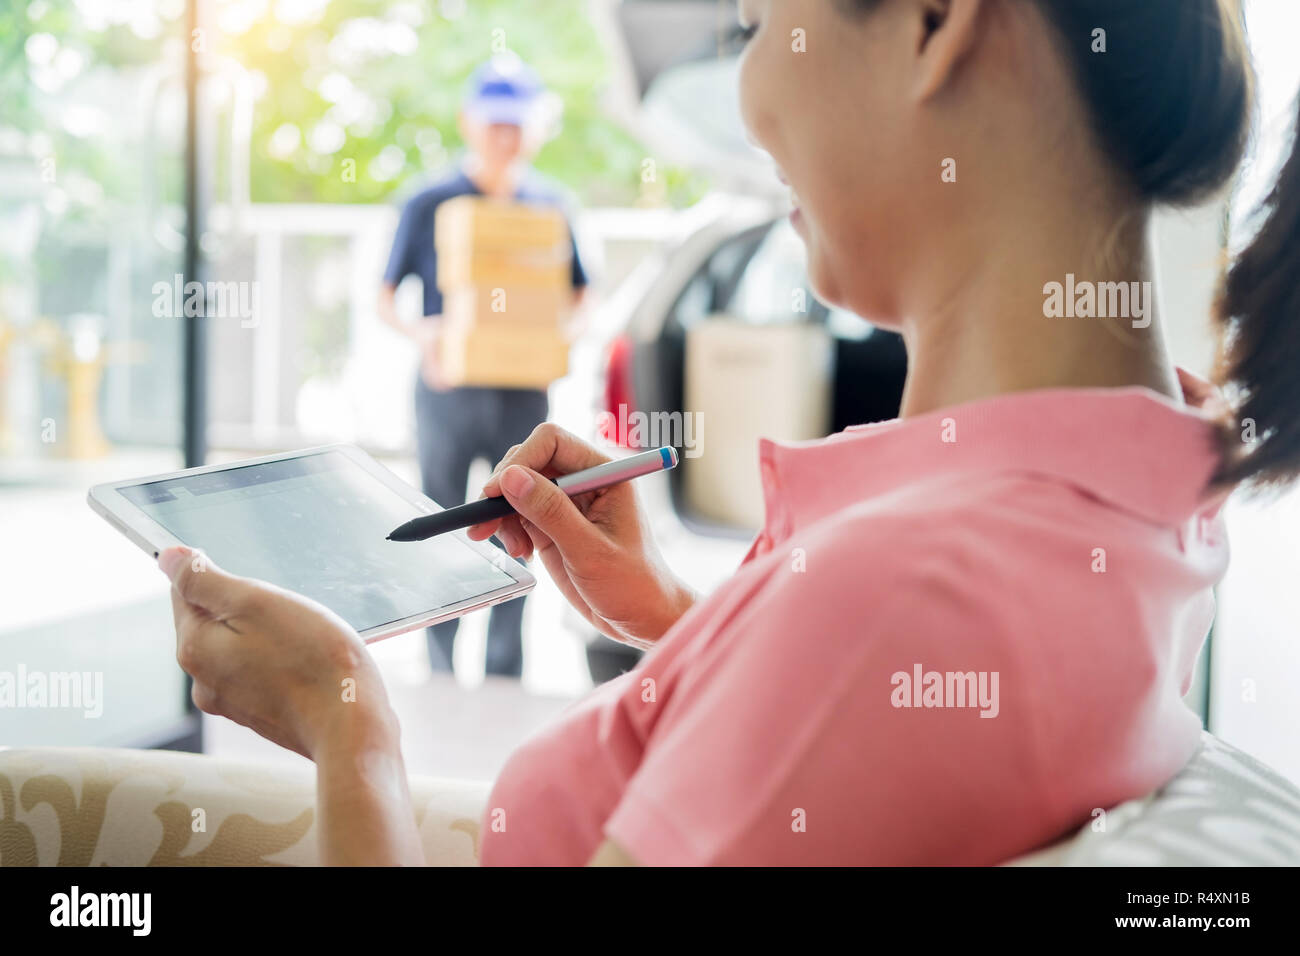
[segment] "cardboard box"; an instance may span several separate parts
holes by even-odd
[[[438,376],[447,384],[489,387],[544,388],[567,373],[569,345],[560,328],[568,318],[572,299],[572,247],[567,222],[559,209],[469,196],[448,200],[438,207],[434,229],[438,260],[438,285],[443,294],[443,314],[437,350]]]
[[[435,219],[435,244],[438,255],[437,285],[445,293],[469,286],[555,288],[571,286],[572,245],[566,220],[559,209],[462,195],[439,205]]]
[[[540,327],[559,328],[570,318],[573,294],[569,285],[543,287],[509,284],[496,287],[474,285],[455,288],[444,293],[442,320],[447,326],[465,326],[502,323]]]
[[[687,331],[683,410],[702,417],[703,454],[684,463],[683,478],[685,494],[692,510],[706,518],[754,531],[763,525],[765,500],[759,465],[758,442],[761,437],[783,440],[803,440],[826,437],[831,421],[834,340],[824,326],[805,323],[758,325],[722,315],[692,325]]]
[[[557,208],[467,195],[448,200],[438,205],[435,220],[435,244],[439,251],[472,247],[476,249],[535,249],[546,250],[570,244],[569,228],[563,213]]]
[[[543,389],[568,372],[569,343],[558,329],[547,326],[531,327],[525,323],[499,323],[467,325],[443,324],[439,331],[437,354],[440,376],[446,385]]]
[[[561,249],[542,250],[526,249],[511,250],[459,249],[439,248],[437,259],[437,285],[444,294],[466,286],[507,287],[525,287],[545,289],[571,289],[572,285],[571,249],[567,244]]]

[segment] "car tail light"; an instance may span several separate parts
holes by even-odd
[[[599,430],[603,439],[607,442],[625,447],[628,430],[626,423],[634,407],[631,370],[633,348],[631,340],[625,335],[620,335],[612,341],[607,355],[605,389],[605,414],[601,416]]]

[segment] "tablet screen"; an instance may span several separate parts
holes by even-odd
[[[360,632],[443,607],[513,584],[512,578],[454,535],[441,535],[422,542],[397,543],[385,539],[391,530],[422,512],[341,452],[330,450],[315,454],[119,488],[119,492],[180,541],[203,550],[217,565],[235,574],[261,579],[312,598],[334,611]]]

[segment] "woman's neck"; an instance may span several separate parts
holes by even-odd
[[[1147,244],[1147,216],[1121,227],[1089,237],[1080,219],[1053,220],[1077,223],[1069,228],[1036,228],[1026,223],[1005,223],[1001,236],[990,236],[987,227],[970,229],[967,244],[958,229],[945,236],[945,255],[934,260],[948,264],[945,275],[924,280],[901,329],[908,347],[909,371],[900,415],[909,417],[999,394],[1037,389],[1142,386],[1175,399],[1182,395],[1161,332]],[[951,263],[965,263],[965,268],[952,269]]]

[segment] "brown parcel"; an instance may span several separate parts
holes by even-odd
[[[469,285],[484,285],[490,287],[552,287],[570,284],[572,251],[567,222],[559,209],[462,195],[439,205],[435,221],[435,244],[438,254],[438,286],[445,293]]]
[[[458,197],[440,205],[434,226],[438,258],[438,284],[444,295],[444,317],[439,335],[438,357],[440,376],[448,385],[543,388],[567,373],[568,343],[559,330],[571,306],[571,244],[566,220],[560,210],[475,197]]]
[[[543,287],[508,284],[500,287],[470,286],[453,289],[444,293],[443,310],[443,321],[445,325],[465,327],[481,324],[496,324],[505,323],[515,326],[523,324],[543,328],[559,328],[569,316],[573,294],[570,286]]]
[[[435,245],[440,252],[467,248],[526,249],[550,250],[570,244],[567,220],[557,208],[469,196],[461,196],[443,202],[438,206],[435,221]]]
[[[475,249],[471,252],[460,250],[454,251],[439,249],[437,259],[437,285],[444,295],[459,288],[474,285],[490,287],[571,288],[571,252],[568,246],[543,251],[528,249],[515,251]]]
[[[548,326],[531,326],[519,323],[493,323],[469,326],[444,324],[439,330],[438,353],[440,375],[445,384],[452,386],[469,385],[483,387],[529,388],[543,389],[568,372],[569,343],[558,329]]]

